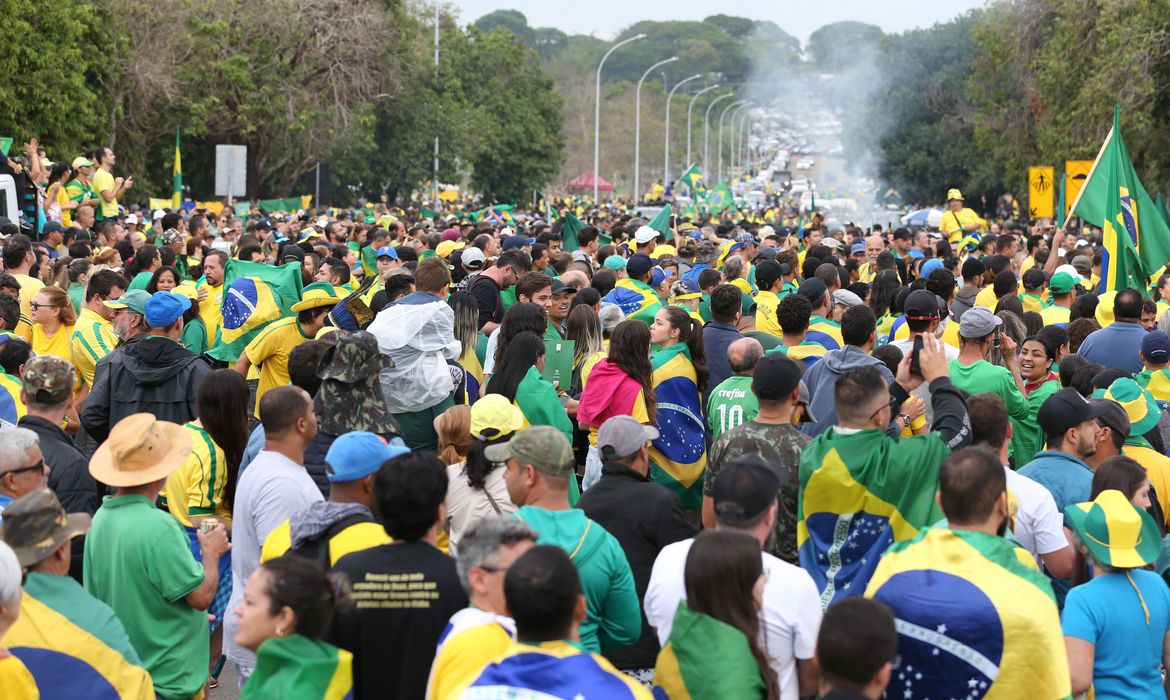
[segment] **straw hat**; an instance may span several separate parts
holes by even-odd
[[[99,447],[90,461],[89,469],[92,476],[100,482],[116,487],[130,487],[148,484],[166,477],[182,464],[192,449],[190,435],[178,424],[157,420],[152,414],[138,413],[125,417],[113,427],[107,440]]]
[[[1137,568],[1153,563],[1158,557],[1161,541],[1155,520],[1148,513],[1133,506],[1121,491],[1105,490],[1100,493],[1094,501],[1073,504],[1066,507],[1065,514],[1072,528],[1092,555],[1099,561],[1107,566],[1124,569]]]

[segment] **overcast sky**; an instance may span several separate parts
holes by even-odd
[[[446,0],[459,8],[463,23],[469,23],[483,15],[498,9],[515,9],[525,14],[531,27],[557,27],[568,34],[593,34],[602,39],[611,39],[625,27],[642,20],[700,20],[709,15],[719,13],[761,20],[771,20],[804,42],[816,28],[838,21],[853,20],[879,25],[885,32],[897,32],[948,20],[970,9],[985,4],[982,0],[725,0],[718,2],[707,0],[642,0],[638,3],[627,0]]]

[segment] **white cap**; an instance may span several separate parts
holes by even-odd
[[[152,215],[152,220],[156,220],[164,217],[167,213],[162,209],[155,209]]]
[[[765,225],[759,229],[757,233],[757,237],[761,240],[771,235],[775,235],[775,229],[769,225]]]
[[[655,239],[661,235],[658,231],[646,225],[644,225],[636,230],[634,237],[638,244],[645,244]]]
[[[132,224],[137,225],[139,222],[137,215],[132,213],[125,217],[125,224]]]
[[[327,218],[321,217],[315,223],[315,225],[323,230],[325,229],[329,222]]]
[[[1083,280],[1083,278],[1073,265],[1069,264],[1063,264],[1055,268],[1053,275],[1063,272],[1069,274],[1075,281],[1079,282]]]
[[[514,234],[514,230],[510,227],[504,227],[500,229],[499,234],[501,239],[506,238]]]

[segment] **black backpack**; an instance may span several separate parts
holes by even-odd
[[[297,547],[289,549],[285,554],[305,558],[318,564],[324,571],[328,571],[332,566],[329,545],[332,538],[350,526],[356,524],[364,522],[374,522],[369,514],[359,512],[346,517],[336,522],[315,537],[304,541]]]

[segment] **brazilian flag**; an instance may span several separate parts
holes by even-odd
[[[690,192],[692,197],[703,196],[707,194],[707,189],[704,177],[696,165],[691,165],[685,173],[680,177],[680,181],[687,187]]]
[[[734,201],[732,193],[727,183],[720,183],[710,191],[706,198],[706,205],[708,210],[713,214],[717,214],[730,207],[734,207]]]
[[[669,698],[673,700],[688,700],[704,698],[761,698],[765,696],[766,687],[751,651],[747,637],[735,627],[707,615],[692,610],[681,600],[672,624],[670,637],[658,655],[654,679],[654,694],[656,698]]]
[[[295,261],[279,267],[230,259],[224,269],[224,288],[222,294],[222,323],[207,356],[226,362],[234,362],[253,338],[272,321],[291,315],[291,307],[300,300],[302,289],[301,266]]]
[[[666,486],[678,494],[685,509],[698,509],[702,502],[701,483],[707,461],[705,439],[705,424],[702,411],[702,398],[697,384],[698,378],[689,350],[685,344],[679,343],[651,354],[653,392],[657,403],[657,426],[660,436],[652,442],[649,454],[651,480]]]
[[[802,451],[799,470],[800,486],[797,508],[797,545],[801,567],[811,575],[821,592],[822,607],[827,607],[839,598],[862,595],[882,555],[892,543],[913,539],[919,531],[945,517],[935,501],[940,465],[950,452],[943,440],[934,433],[895,441],[876,428],[845,435],[832,428],[814,438]]]
[[[650,325],[657,313],[662,307],[662,302],[652,289],[643,282],[628,278],[619,279],[613,289],[602,299],[606,303],[615,304],[620,307],[626,318],[636,318]]]
[[[563,250],[568,251],[572,251],[579,248],[578,233],[585,228],[585,224],[574,214],[571,212],[565,215],[562,225],[561,232],[563,243]]]
[[[910,541],[894,544],[883,557],[864,595],[886,604],[894,615],[899,640],[886,698],[1069,698],[1070,678],[1058,610],[1048,577],[1022,563],[1006,539],[988,534],[939,528],[925,531]]]
[[[239,696],[240,700],[258,700],[262,698],[295,698],[299,700],[350,700],[352,696],[352,653],[298,634],[287,636],[270,638],[260,646],[254,671]]]

